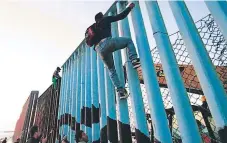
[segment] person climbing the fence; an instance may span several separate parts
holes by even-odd
[[[58,66],[57,68],[54,72],[52,78],[52,80],[53,84],[55,90],[57,86],[57,80],[61,78],[59,74],[61,70]]]
[[[83,133],[85,132],[81,130],[77,132],[76,131],[76,136],[75,137],[76,143],[88,143],[88,135],[87,137],[86,133]]]
[[[90,47],[94,46],[94,49],[98,54],[103,61],[109,72],[109,75],[116,89],[118,94],[120,97],[120,99],[124,99],[128,97],[128,94],[126,90],[120,81],[117,74],[114,64],[113,56],[112,53],[118,50],[123,49],[127,47],[127,50],[129,58],[132,64],[134,69],[136,69],[141,66],[140,65],[140,61],[136,52],[136,50],[133,42],[132,39],[124,37],[120,37],[112,38],[111,31],[111,23],[114,22],[121,20],[125,18],[126,18],[130,11],[134,8],[135,4],[131,3],[123,12],[117,15],[113,16],[108,16],[104,17],[103,13],[101,12],[95,15],[95,20],[96,22],[86,29],[85,36],[86,44]]]

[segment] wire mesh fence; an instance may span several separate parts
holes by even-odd
[[[193,64],[188,53],[183,40],[179,31],[169,36],[179,67],[185,87],[187,91],[197,123],[202,138],[204,143],[219,143],[220,139],[218,135],[217,130],[212,117],[200,84],[193,66]],[[196,22],[196,26],[200,35],[209,54],[210,58],[216,69],[218,75],[223,84],[224,87],[227,91],[227,43],[224,38],[213,18],[210,14]],[[173,139],[174,143],[180,143],[182,142],[180,133],[176,117],[174,111],[171,98],[168,87],[166,83],[165,75],[162,66],[157,47],[154,47],[151,51],[156,70],[157,76],[158,82],[159,80],[160,89],[165,107],[170,129]],[[143,83],[142,73],[141,69],[138,69],[139,76],[141,83],[141,89],[143,94],[143,98],[145,111],[147,115],[148,127],[150,131],[151,137],[152,142],[154,142],[153,134],[152,123],[150,116],[150,111],[148,106],[148,102],[146,94],[146,89]],[[129,109],[131,120],[130,121],[132,132],[134,132],[135,128],[130,100],[128,100]]]

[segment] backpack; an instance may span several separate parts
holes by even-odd
[[[96,23],[93,24],[87,28],[86,32],[85,33],[85,41],[88,46],[91,47],[95,44],[95,37],[97,33],[96,32]]]

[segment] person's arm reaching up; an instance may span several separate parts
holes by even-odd
[[[109,16],[108,19],[110,23],[113,22],[115,22],[123,19],[126,18],[129,13],[133,8],[135,5],[136,4],[132,3],[128,6],[130,7],[128,7],[122,12],[121,13],[114,16]]]

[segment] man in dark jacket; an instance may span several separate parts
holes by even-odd
[[[5,137],[5,139],[1,142],[3,143],[7,143],[7,137]]]
[[[114,22],[121,20],[125,18],[126,18],[130,11],[134,8],[135,4],[131,3],[123,12],[115,16],[110,16],[104,17],[104,16],[100,11],[95,17],[95,22],[96,20],[95,27],[95,36],[94,40],[95,50],[103,61],[106,67],[108,68],[110,77],[114,85],[117,90],[119,97],[120,95],[120,99],[128,98],[128,94],[126,90],[120,81],[117,74],[114,64],[113,56],[112,53],[118,50],[123,49],[127,47],[127,48],[129,59],[135,69],[139,67],[140,67],[140,61],[137,55],[135,47],[133,42],[130,38],[122,37],[118,37],[112,38],[111,31],[111,23]]]
[[[40,132],[39,131],[37,126],[33,126],[33,128],[32,126],[29,132],[30,137],[26,143],[37,143],[41,142],[42,143],[46,143],[47,142],[47,138],[42,138],[42,136]]]

